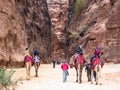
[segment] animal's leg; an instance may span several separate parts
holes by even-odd
[[[81,65],[79,65],[79,83],[82,83],[82,72],[83,66]]]
[[[96,85],[98,85],[98,78],[99,80],[98,76],[99,78],[98,72],[99,74],[99,65],[97,65],[96,70]]]
[[[76,70],[76,82],[78,82],[78,72],[77,68],[75,68]]]
[[[80,82],[78,83],[82,83],[82,69],[80,72],[79,80]]]
[[[93,70],[91,70],[91,84],[93,84]]]
[[[101,76],[101,66],[100,64],[98,69],[99,75],[100,78]]]
[[[99,66],[99,72],[98,70],[99,74],[99,77],[98,75],[99,81],[100,86],[102,84],[101,80],[102,76],[101,75],[101,71],[102,69],[100,65]]]

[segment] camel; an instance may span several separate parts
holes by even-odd
[[[93,75],[94,77],[93,73],[95,70],[96,74],[96,81],[95,79],[96,85],[98,85],[100,74],[101,68],[102,68],[104,64],[103,60],[99,59],[97,55],[94,59],[94,60],[91,61],[91,84],[93,84]]]
[[[70,61],[69,63],[71,68],[74,66],[75,70],[76,70],[76,82],[82,83],[82,72],[85,65],[85,60],[84,60],[83,55],[75,53],[70,59]],[[78,78],[79,78],[79,79]],[[79,81],[78,81],[79,80]]]

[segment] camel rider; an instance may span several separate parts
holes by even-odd
[[[79,45],[77,49],[77,53],[83,55],[83,52],[81,46]]]
[[[86,63],[86,61],[83,55],[83,51],[80,45],[79,45],[77,49],[77,63]]]
[[[100,46],[97,46],[94,52],[94,56],[89,60],[93,60],[97,55],[100,60],[100,53],[101,51]]]
[[[100,54],[101,50],[100,51],[100,46],[97,46],[94,52],[94,54],[96,57],[97,55],[99,59],[100,58]]]

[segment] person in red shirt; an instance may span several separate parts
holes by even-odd
[[[24,59],[25,63],[26,71],[27,74],[26,79],[29,80],[30,78],[30,71],[32,62],[32,58],[29,54],[27,55],[26,55]]]
[[[94,55],[98,56],[100,59],[100,53],[101,51],[100,46],[97,46],[94,52]]]
[[[94,55],[90,60],[90,61],[94,60],[95,57],[98,57],[100,60],[100,56],[101,50],[100,46],[97,46],[95,50],[94,51]]]
[[[68,66],[67,61],[63,61],[63,64],[62,62],[61,68],[63,72],[63,82],[66,82],[67,80],[67,76],[69,75],[68,71],[69,67]]]

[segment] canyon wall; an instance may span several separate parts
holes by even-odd
[[[47,61],[45,57],[49,57],[51,52],[50,48],[51,46],[51,20],[48,11],[47,5],[47,1],[45,0],[0,0],[0,27],[1,25],[0,34],[0,44],[1,42],[0,49],[0,66],[12,66],[19,67],[23,66],[24,56],[24,52],[26,47],[28,47],[31,55],[33,56],[33,49],[36,48],[39,50],[41,57],[43,61],[41,62],[47,63]]]
[[[106,63],[107,62],[112,62],[116,63],[120,62],[120,51],[119,53],[120,47],[120,42],[119,44],[120,39],[119,35],[120,35],[120,15],[120,1],[118,0],[89,0],[88,5],[84,8],[87,8],[83,10],[80,15],[79,18],[78,17],[76,21],[76,15],[74,12],[74,19],[73,17],[71,24],[70,22],[69,32],[74,32],[78,33],[79,37],[74,40],[73,44],[71,44],[71,48],[69,52],[70,53],[72,52],[74,47],[78,45],[81,45],[84,51],[85,57],[88,60],[93,56],[94,50],[97,47],[95,46],[100,46],[104,55]]]

